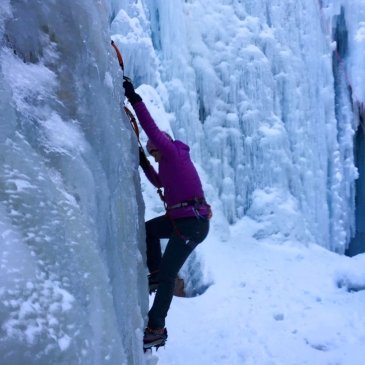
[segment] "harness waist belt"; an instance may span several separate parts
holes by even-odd
[[[199,206],[206,203],[204,196],[203,198],[195,198],[191,200],[183,201],[185,202],[178,203],[174,205],[168,206],[167,207],[168,210],[173,209],[175,209],[190,206]]]

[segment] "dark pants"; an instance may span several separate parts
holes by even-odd
[[[148,326],[151,328],[161,328],[165,327],[165,319],[171,303],[173,295],[175,280],[179,271],[188,257],[197,245],[205,239],[209,230],[209,219],[192,217],[187,218],[175,219],[174,223],[165,215],[153,219],[146,222],[147,263],[150,273],[158,272],[158,277],[159,283],[153,305],[149,312],[149,321]],[[164,238],[169,240],[163,255],[161,253],[160,239]]]

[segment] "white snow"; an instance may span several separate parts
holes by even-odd
[[[70,344],[72,340],[69,336],[66,335],[64,336],[58,340],[59,348],[60,346],[61,351],[63,351],[67,350],[70,345]]]
[[[211,235],[197,250],[205,267],[210,273],[213,283],[203,295],[192,298],[182,298],[174,297],[167,321],[167,326],[169,337],[165,348],[156,353],[160,365],[213,365],[303,365],[307,364],[324,365],[334,364],[343,365],[363,365],[365,357],[365,319],[364,315],[365,297],[365,253],[351,259],[330,252],[316,245],[310,245],[305,249],[299,244],[276,246],[268,241],[257,241],[253,237],[257,224],[246,218],[231,227],[230,241],[224,242]]]

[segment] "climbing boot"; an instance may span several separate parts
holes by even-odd
[[[166,328],[160,328],[154,329],[147,327],[144,332],[143,345],[144,350],[151,349],[149,348],[156,347],[157,350],[160,346],[164,346],[168,336]]]

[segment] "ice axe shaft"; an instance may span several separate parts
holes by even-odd
[[[113,40],[111,40],[111,44],[115,51],[117,55],[118,61],[123,73],[123,80],[125,76],[124,75],[124,63],[123,58],[121,53],[116,45]]]

